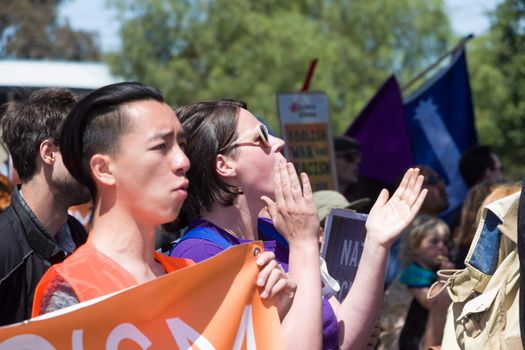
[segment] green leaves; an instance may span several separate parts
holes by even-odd
[[[57,16],[58,8],[62,2],[61,0],[44,1],[28,0],[19,0],[6,2],[0,6],[0,56],[18,58],[41,59],[88,60],[99,60],[100,54],[96,35],[90,32],[73,30],[68,23],[62,23],[58,21]]]
[[[343,132],[383,81],[393,72],[406,79],[446,49],[450,31],[441,0],[421,1],[414,0],[384,1],[261,0],[257,1],[229,0],[198,0],[194,1],[162,0],[113,0],[112,5],[119,10],[122,29],[122,50],[111,57],[113,71],[130,79],[138,79],[160,87],[175,106],[198,100],[230,97],[245,100],[252,111],[268,119],[273,128],[278,128],[275,97],[276,92],[298,91],[301,87],[311,60],[320,58],[310,89],[327,91],[330,104],[330,111],[336,132]]]
[[[491,15],[492,23],[490,31],[485,35],[475,39],[471,48],[470,71],[476,111],[477,125],[481,141],[493,145],[500,156],[510,178],[520,179],[524,173],[523,159],[525,159],[525,12],[525,0],[504,0]]]

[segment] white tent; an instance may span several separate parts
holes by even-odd
[[[37,88],[46,87],[61,87],[73,89],[91,90],[119,81],[119,79],[111,75],[109,68],[105,63],[93,62],[57,61],[37,60],[0,60],[0,88],[25,87]]]
[[[73,90],[88,91],[123,80],[111,75],[109,68],[105,63],[97,62],[31,60],[1,59],[0,62],[0,104],[12,100],[17,89],[27,88],[34,89],[49,87],[58,87],[67,88]],[[6,174],[7,168],[6,164],[8,156],[2,145],[0,145],[0,173]]]

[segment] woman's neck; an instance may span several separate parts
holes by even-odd
[[[258,240],[257,223],[258,214],[262,208],[262,204],[249,206],[244,195],[239,195],[234,201],[233,205],[226,206],[216,203],[213,204],[211,211],[203,213],[201,214],[202,219],[206,220],[225,230],[231,234],[238,238],[250,240]]]

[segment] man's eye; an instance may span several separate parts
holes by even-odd
[[[162,143],[157,145],[156,145],[151,149],[156,150],[161,150],[166,149],[166,143]]]

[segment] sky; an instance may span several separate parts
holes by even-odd
[[[69,20],[73,28],[93,31],[98,32],[102,49],[105,53],[117,50],[119,46],[118,26],[114,19],[115,13],[106,8],[106,0],[70,0],[65,2],[60,11],[61,18]],[[469,34],[480,34],[486,31],[489,26],[489,21],[486,15],[489,11],[494,9],[501,0],[445,0],[445,5],[451,21],[452,28],[456,34],[463,36]]]

